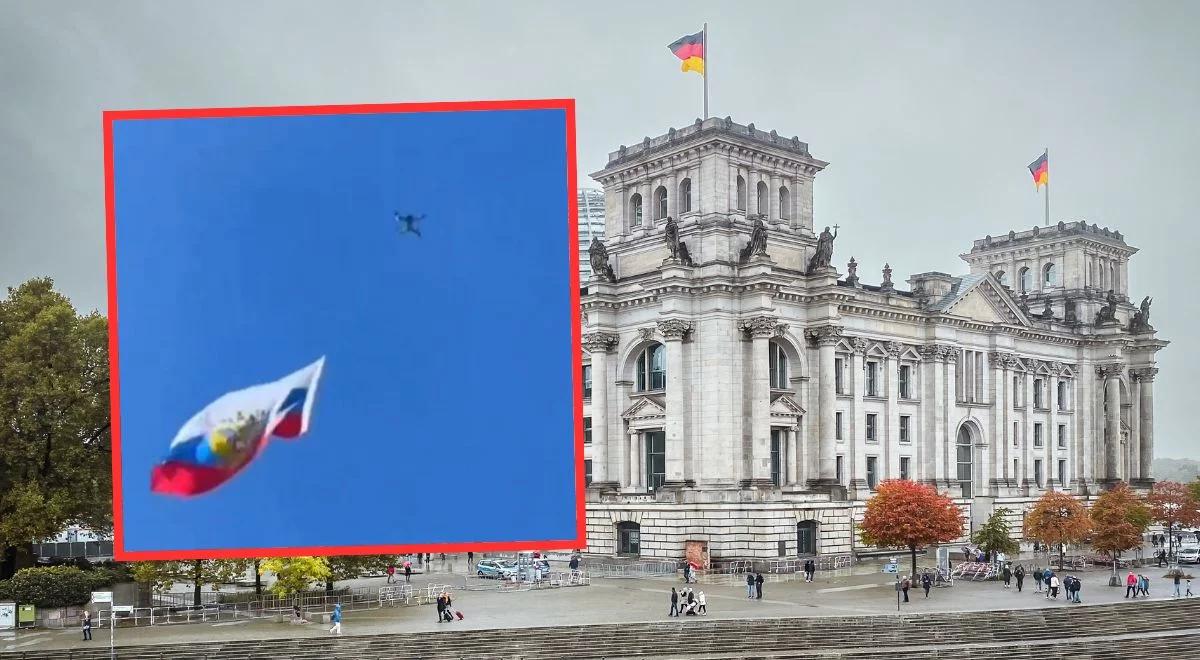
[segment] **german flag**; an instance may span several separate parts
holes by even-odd
[[[682,61],[681,71],[685,73],[691,71],[704,75],[704,52],[705,48],[703,31],[694,34],[682,37],[668,46],[672,53]]]
[[[1048,153],[1045,153],[1028,166],[1035,182],[1035,188],[1039,190],[1041,186],[1048,184]]]

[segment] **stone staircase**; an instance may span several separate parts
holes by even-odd
[[[718,620],[688,617],[663,622],[475,630],[455,630],[421,633],[216,642],[190,644],[117,647],[117,660],[517,660],[555,660],[563,658],[618,660],[673,658],[771,659],[778,660],[818,657],[854,660],[906,660],[934,658],[984,660],[993,658],[1097,660],[1101,659],[1197,657],[1200,641],[1200,599],[979,612],[934,613],[917,615]],[[104,660],[110,657],[106,648],[0,653],[0,660]]]

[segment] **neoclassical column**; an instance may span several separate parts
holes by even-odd
[[[992,416],[991,446],[992,450],[992,477],[989,485],[997,489],[1005,481],[1010,470],[1008,463],[1008,449],[1009,445],[1007,429],[1009,422],[1008,401],[1007,392],[1008,384],[1007,361],[1008,355],[1000,352],[991,352],[988,356],[988,362],[991,367],[991,382],[993,390],[991,398]]]
[[[1049,410],[1046,449],[1046,456],[1047,484],[1055,484],[1061,489],[1063,484],[1058,483],[1057,465],[1058,437],[1057,394],[1058,374],[1061,370],[1061,364],[1051,363],[1051,376],[1047,380],[1047,388],[1046,397]]]
[[[734,211],[738,210],[737,184],[737,180],[740,175],[739,169],[736,164],[730,163],[729,168],[728,193],[729,197],[728,204],[728,211]]]
[[[1154,436],[1153,432],[1154,418],[1153,385],[1158,369],[1154,367],[1139,368],[1134,372],[1140,383],[1139,410],[1139,468],[1137,478],[1141,480],[1149,480],[1151,476],[1151,466],[1153,459]]]
[[[851,421],[849,425],[849,434],[846,438],[850,453],[847,468],[849,469],[848,482],[856,497],[866,495],[868,491],[865,478],[866,474],[865,409],[863,398],[865,393],[865,378],[864,359],[868,344],[866,339],[859,337],[850,338],[852,350],[851,378],[852,400]]]
[[[655,217],[656,205],[653,196],[653,180],[649,178],[641,185],[642,193],[642,228],[649,228],[654,226],[656,221]]]
[[[1078,476],[1082,487],[1089,488],[1100,472],[1096,467],[1095,432],[1097,407],[1094,386],[1096,373],[1091,363],[1081,362],[1077,370],[1075,399],[1076,421],[1081,439],[1080,454],[1076,459]]]
[[[629,487],[638,490],[641,486],[641,469],[640,471],[641,458],[639,449],[640,439],[640,431],[633,429],[629,429],[628,443],[629,447],[628,451]]]
[[[899,357],[903,351],[903,345],[894,341],[890,341],[884,346],[887,353],[885,382],[887,389],[886,416],[885,431],[882,435],[883,457],[883,475],[885,479],[899,478],[899,449],[900,445],[899,430]],[[915,429],[910,427],[910,443]]]
[[[779,204],[779,177],[772,172],[769,177],[768,203],[770,211],[769,216],[769,220],[774,221],[782,218],[781,208]]]
[[[818,328],[808,330],[806,334],[818,347],[818,395],[819,403],[818,418],[819,422],[817,478],[813,485],[828,487],[837,486],[835,445],[836,441],[835,418],[836,395],[835,390],[835,347],[842,335],[843,329],[838,326],[823,326]]]
[[[750,168],[748,174],[746,185],[746,191],[747,213],[751,215],[757,214],[762,212],[758,207],[757,185],[759,174],[756,169]]]
[[[591,417],[592,421],[592,460],[593,478],[592,487],[599,489],[615,486],[609,479],[610,471],[610,461],[614,452],[609,452],[609,412],[608,408],[609,386],[609,377],[607,361],[608,353],[617,343],[618,339],[617,335],[605,332],[590,332],[583,335],[583,345],[591,354],[592,381]]]
[[[1123,368],[1122,363],[1109,363],[1097,366],[1097,373],[1104,382],[1105,406],[1105,426],[1104,430],[1105,452],[1105,469],[1104,476],[1106,481],[1113,482],[1121,479],[1120,463],[1121,459],[1121,439],[1120,412],[1121,408],[1120,385],[1120,378]]]
[[[1036,370],[1036,361],[1029,359],[1025,360],[1026,371],[1024,375],[1024,385],[1025,389],[1023,405],[1025,442],[1022,451],[1022,464],[1023,482],[1037,486],[1033,462],[1037,457],[1037,449],[1034,445],[1035,414],[1034,399],[1034,393]],[[1043,465],[1043,482],[1045,477],[1045,469]]]
[[[677,200],[678,192],[678,173],[672,170],[666,183],[667,187],[667,216],[678,219],[678,210],[680,207]]]
[[[769,342],[779,326],[778,318],[768,315],[758,315],[739,321],[739,329],[750,336],[752,342],[750,415],[751,419],[751,467],[747,486],[771,487],[771,449],[769,355]]]
[[[683,338],[693,330],[693,323],[680,319],[659,319],[657,328],[664,339],[667,356],[665,438],[665,485],[669,487],[678,487],[684,485],[684,451],[685,435],[684,422],[686,405],[683,350]]]
[[[787,428],[785,432],[787,447],[786,476],[785,483],[789,486],[798,486],[800,482],[799,457],[800,452],[799,439],[799,425]]]

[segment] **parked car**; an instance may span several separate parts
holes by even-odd
[[[485,559],[477,561],[475,565],[477,576],[481,578],[487,578],[506,579],[516,575],[516,566],[511,562],[497,560]]]
[[[1200,548],[1187,548],[1180,550],[1177,556],[1180,563],[1188,563],[1195,564],[1200,563]]]

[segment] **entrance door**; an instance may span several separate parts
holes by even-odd
[[[815,555],[817,551],[816,541],[817,537],[817,527],[818,523],[815,521],[805,521],[797,524],[797,554],[800,556],[811,555]]]

